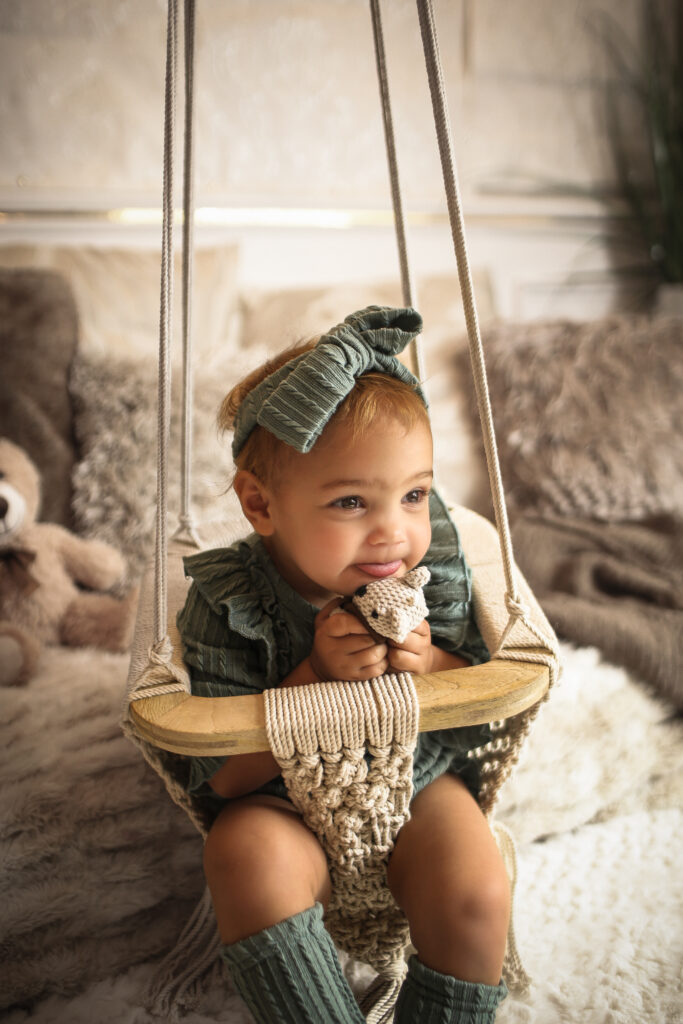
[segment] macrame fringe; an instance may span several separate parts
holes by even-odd
[[[514,926],[514,899],[517,877],[517,867],[516,846],[512,834],[505,826],[498,822],[493,822],[491,826],[493,834],[504,862],[510,883],[511,905],[506,949],[503,967],[503,977],[509,990],[517,995],[523,995],[529,992],[532,982],[524,968],[518,951]]]
[[[149,1012],[165,1021],[176,1022],[180,1020],[181,1013],[196,1008],[202,992],[213,979],[208,976],[221,970],[220,952],[220,941],[209,891],[207,887],[173,949],[159,965],[147,988],[144,999],[144,1005]]]
[[[366,991],[359,1003],[360,1009],[366,1020],[366,1024],[390,1024],[393,1020],[396,1001],[406,972],[405,967],[401,976],[389,977],[378,975]]]

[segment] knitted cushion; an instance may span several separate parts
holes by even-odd
[[[683,505],[683,445],[676,443],[683,417],[683,319],[648,319],[643,317],[615,316],[587,323],[564,321],[498,325],[483,332],[488,382],[510,515],[521,512],[568,515],[614,521],[679,510]],[[464,358],[458,360],[464,374],[467,370]]]

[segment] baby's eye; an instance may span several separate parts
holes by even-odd
[[[333,502],[331,506],[345,510],[356,510],[363,507],[362,500],[359,496],[350,495],[339,498]]]
[[[408,504],[418,504],[424,501],[429,492],[422,488],[417,488],[410,491],[404,496],[403,501]]]

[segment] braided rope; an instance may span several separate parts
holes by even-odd
[[[414,307],[417,303],[414,283],[409,264],[406,228],[399,174],[384,41],[380,0],[370,0],[376,63],[382,113],[396,237],[402,289],[403,304],[407,307]],[[422,347],[417,338],[411,341],[409,350],[413,361],[413,368],[424,389],[424,382],[426,377]]]
[[[154,640],[151,650],[160,657],[164,657],[168,606],[167,560],[168,556],[168,455],[170,440],[171,400],[171,348],[173,332],[174,256],[173,228],[174,224],[174,169],[178,28],[178,0],[168,0],[164,117],[163,196],[158,386],[157,484],[155,565]],[[199,541],[189,507],[192,402],[191,365],[191,289],[193,254],[193,189],[192,158],[194,71],[195,0],[185,0],[185,91],[183,273],[183,394],[184,416],[181,446],[182,500],[179,533],[199,548]]]
[[[157,489],[155,570],[154,651],[162,653],[166,634],[167,612],[167,558],[168,550],[167,517],[168,451],[170,436],[170,400],[171,378],[170,349],[172,334],[172,320],[174,269],[173,265],[174,161],[178,15],[177,0],[168,0],[168,10],[164,120],[163,185],[160,324],[158,384]]]
[[[325,922],[335,941],[353,957],[371,964],[382,978],[393,983],[401,979],[404,972],[403,951],[409,939],[407,920],[395,903],[386,883],[386,866],[398,832],[408,819],[412,790],[412,755],[417,738],[419,710],[417,696],[410,675],[384,675],[366,682],[335,682],[292,688],[276,688],[265,691],[266,727],[271,748],[281,768],[291,799],[326,851],[333,891]]]
[[[517,621],[522,621],[530,629],[529,615],[520,600],[515,576],[512,546],[489,395],[481,336],[476,308],[464,227],[464,221],[453,150],[452,136],[432,4],[431,0],[417,0],[417,6],[447,202],[468,335],[470,353],[478,407],[482,428],[490,486],[499,538],[510,618],[496,649],[498,654]],[[553,650],[553,638],[543,637],[543,644]]]
[[[181,486],[179,524],[173,539],[186,540],[200,548],[200,543],[191,507],[191,487],[193,393],[192,334],[192,280],[194,257],[194,97],[195,27],[195,0],[184,0],[185,28],[184,37],[185,75],[183,201],[182,294],[182,346],[183,350],[182,405],[183,412],[180,459],[181,469]]]

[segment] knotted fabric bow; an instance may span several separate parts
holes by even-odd
[[[288,362],[256,386],[243,400],[236,416],[232,449],[234,458],[238,455],[252,431],[258,424],[301,453],[310,451],[337,409],[351,391],[358,377],[367,372],[386,373],[406,382],[416,390],[426,405],[426,399],[415,377],[396,357],[422,329],[422,319],[414,309],[371,306],[352,314],[320,338],[315,347]]]
[[[29,569],[36,558],[36,553],[32,550],[21,548],[0,548],[0,570],[8,575],[19,591],[26,591],[28,596],[37,589],[40,585]]]

